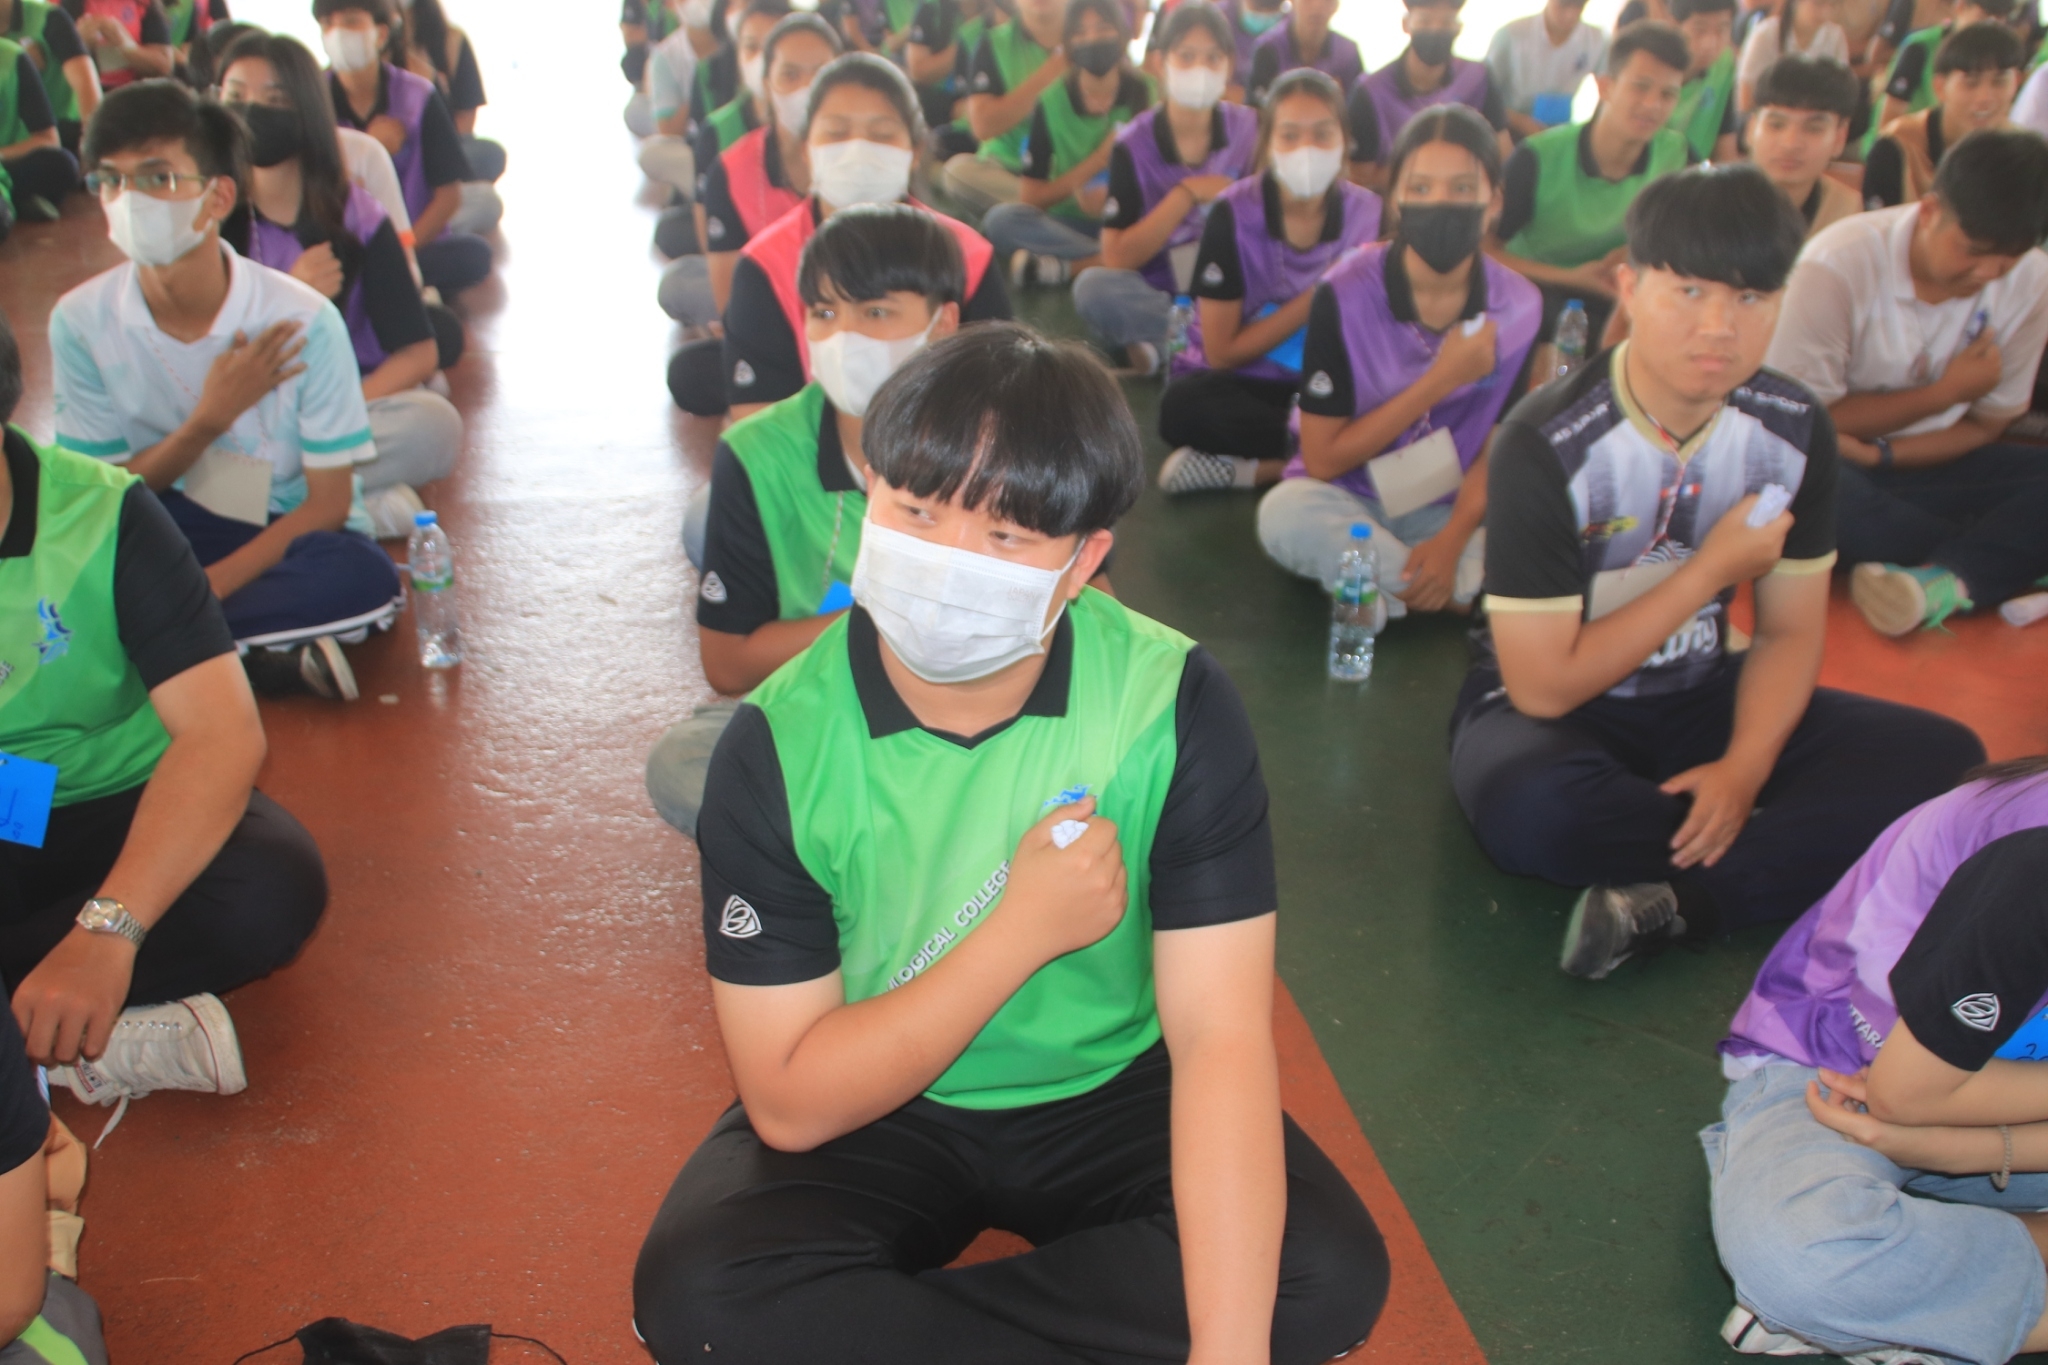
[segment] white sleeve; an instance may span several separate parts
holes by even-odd
[[[1741,47],[1738,63],[1737,80],[1738,88],[1754,85],[1776,57],[1778,22],[1774,16],[1761,21],[1753,28]]]
[[[1778,321],[1765,363],[1806,385],[1825,407],[1846,397],[1850,350],[1855,332],[1854,290],[1836,267],[1821,260],[1802,259],[1795,267],[1781,306]]]
[[[367,191],[385,211],[402,238],[410,234],[411,222],[390,154],[376,139],[355,129],[337,129],[350,179]]]
[[[2009,418],[2027,410],[2031,405],[2036,375],[2042,361],[2044,345],[2048,345],[2048,298],[2043,298],[2044,272],[2038,272],[2034,286],[2022,294],[2026,301],[2026,311],[2015,318],[1999,339],[2003,370],[1999,386],[1972,405],[1972,412],[2000,419]],[[2029,258],[2039,260],[2041,254],[2036,250]]]
[[[1485,63],[1491,83],[1500,96],[1503,106],[1510,109],[1519,108],[1518,93],[1514,81],[1514,65],[1512,41],[1509,28],[1504,26],[1494,34],[1485,58]]]
[[[1822,27],[1816,38],[1812,51],[1815,56],[1831,58],[1846,65],[1850,62],[1850,49],[1845,31],[1839,23],[1830,22]]]
[[[47,330],[54,366],[55,443],[82,454],[124,464],[133,454],[125,429],[95,355],[61,304],[50,316]]]
[[[2015,102],[2010,115],[2012,122],[2048,137],[2048,64],[2044,64],[2028,77]]]

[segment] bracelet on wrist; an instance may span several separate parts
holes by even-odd
[[[1894,452],[1889,438],[1881,436],[1872,441],[1878,455],[1878,467],[1888,469],[1894,466]]]
[[[2008,1189],[2012,1169],[2013,1155],[2012,1137],[2008,1124],[1998,1124],[2004,1150],[2002,1169],[1989,1177],[1995,1190],[2003,1192]]]

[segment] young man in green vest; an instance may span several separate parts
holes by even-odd
[[[1271,1026],[1275,890],[1266,795],[1247,715],[1221,668],[1191,640],[1086,587],[1144,482],[1140,435],[1115,381],[1086,350],[1007,323],[974,327],[913,357],[878,397],[864,432],[871,496],[850,611],[744,704],[714,756],[701,834],[707,955],[723,1040],[740,1097],[687,1163],[658,1214],[635,1269],[635,1325],[658,1359],[1036,1362],[1183,1360],[1199,1365],[1316,1365],[1364,1340],[1385,1297],[1388,1262],[1371,1218],[1335,1166],[1282,1114]],[[1019,1232],[1032,1252],[961,1269],[948,1265],[988,1225]]]
[[[61,146],[58,129],[40,74],[25,49],[10,39],[0,38],[0,174],[4,174],[14,221],[49,222],[60,216],[59,204],[80,185],[77,159]]]
[[[83,124],[96,111],[102,94],[97,71],[70,15],[58,5],[44,0],[0,0],[0,36],[23,46],[38,70],[59,132],[60,145],[75,155],[79,150]]]
[[[1544,289],[1545,313],[1540,339],[1547,343],[1568,300],[1578,299],[1586,306],[1590,341],[1597,341],[1612,310],[1617,267],[1626,261],[1626,213],[1645,185],[1693,160],[1682,134],[1666,125],[1682,86],[1689,55],[1684,37],[1670,25],[1643,20],[1624,29],[1609,47],[1604,72],[1595,78],[1601,101],[1588,123],[1561,125],[1526,139],[1510,158],[1503,173],[1503,206],[1488,245],[1488,252]],[[1545,354],[1538,354],[1534,374],[1550,374]]]
[[[166,1088],[233,1093],[245,1087],[234,1027],[218,995],[270,973],[295,955],[324,910],[326,888],[322,858],[305,828],[252,785],[266,749],[261,724],[221,608],[182,533],[142,480],[115,466],[32,440],[10,425],[0,445],[0,860],[0,971],[30,1056],[86,1102],[112,1103]],[[0,420],[11,414],[22,392],[19,351],[0,320]]]
[[[1669,0],[1672,17],[1686,41],[1689,56],[1685,82],[1668,124],[1684,134],[1694,159],[1726,164],[1738,159],[1737,136],[1740,118],[1736,107],[1737,57],[1733,34],[1737,0]]]
[[[1954,32],[1981,23],[2009,24],[2017,8],[2016,0],[1959,0],[1951,22],[1914,30],[1903,39],[1886,72],[1881,103],[1861,144],[1867,155],[1885,126],[1895,119],[1935,105],[1933,58],[1944,40]]]
[[[1031,118],[1043,94],[1071,69],[1062,42],[1065,6],[1062,0],[1017,0],[1018,17],[988,30],[975,54],[970,74],[967,113],[971,132],[981,143],[978,153],[956,155],[945,162],[945,190],[976,215],[999,203],[1017,202],[1019,195],[1018,181],[1024,165],[1023,145]]]

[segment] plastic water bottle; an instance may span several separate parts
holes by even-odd
[[[1186,295],[1177,295],[1174,300],[1169,318],[1166,352],[1166,359],[1169,363],[1189,345],[1191,325],[1194,313],[1192,299]]]
[[[408,548],[409,571],[413,590],[413,609],[422,666],[434,669],[449,669],[462,662],[463,652],[454,571],[455,552],[447,533],[439,525],[435,511],[417,512]]]
[[[1376,636],[1385,621],[1377,576],[1376,550],[1371,540],[1372,527],[1366,522],[1353,523],[1349,542],[1341,558],[1332,592],[1333,601],[1328,654],[1328,674],[1334,681],[1364,682],[1372,672]]]
[[[1582,301],[1575,298],[1567,301],[1558,321],[1555,334],[1556,366],[1553,378],[1562,379],[1578,368],[1584,361],[1587,349],[1589,323]]]

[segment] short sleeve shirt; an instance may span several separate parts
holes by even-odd
[[[1552,45],[1540,14],[1513,20],[1497,30],[1486,57],[1490,82],[1505,107],[1531,115],[1537,95],[1575,96],[1586,77],[1599,71],[1605,59],[1606,38],[1595,26],[1579,22],[1564,44]]]
[[[25,1041],[10,1010],[0,1010],[0,1174],[14,1171],[44,1151],[50,1132],[50,1113],[46,1090],[36,1067],[28,1060]]]
[[[658,119],[670,118],[688,108],[698,60],[686,29],[679,29],[654,48],[647,69],[648,98],[653,116]]]
[[[469,179],[470,169],[447,103],[437,88],[429,91],[421,116],[417,134],[421,163],[427,183],[435,188]],[[388,68],[381,73],[377,100],[369,115],[358,118],[337,78],[330,74],[330,92],[337,123],[341,128],[365,131],[373,120],[387,111],[390,73]]]
[[[2011,1055],[2006,1045],[2041,1013],[2048,990],[2048,913],[2044,913],[2040,889],[2048,882],[2048,827],[2007,834],[1985,846],[1956,868],[1888,978],[1900,1016],[1918,1042],[1951,1066],[1974,1073],[1995,1056]],[[2046,1033],[2026,1060],[2048,1060]]]
[[[14,79],[16,107],[15,112],[23,129],[30,134],[39,133],[54,126],[55,120],[45,87],[31,57],[24,50],[16,58]]]
[[[1352,138],[1351,159],[1360,163],[1377,163],[1387,160],[1401,129],[1381,129],[1379,114],[1367,84],[1362,80],[1352,88],[1347,107],[1347,118]],[[1507,127],[1503,97],[1497,85],[1489,77],[1481,104],[1476,109],[1497,132]],[[1405,82],[1405,69],[1397,66],[1396,79]]]
[[[342,155],[350,180],[363,188],[375,198],[404,240],[411,240],[411,220],[395,170],[387,149],[373,137],[357,129],[343,126],[337,129]]]

